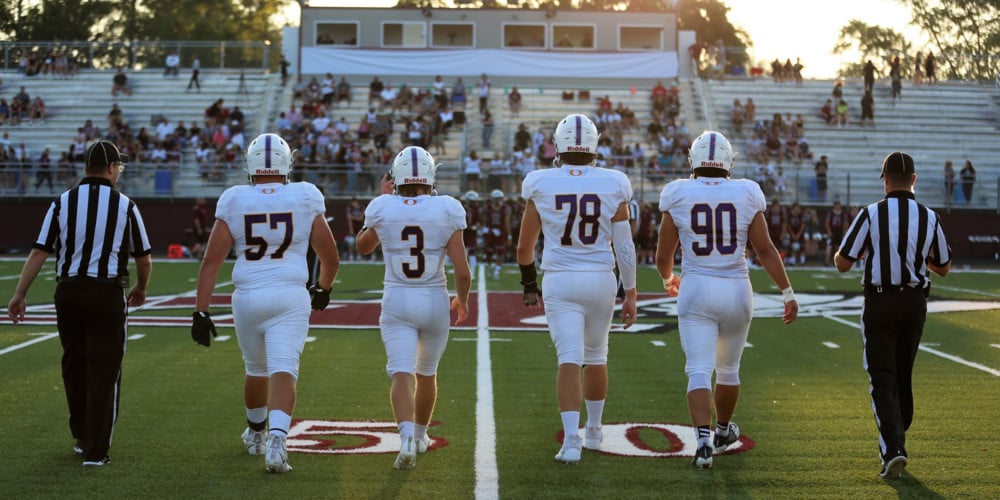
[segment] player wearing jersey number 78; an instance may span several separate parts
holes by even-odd
[[[629,202],[633,193],[628,178],[620,172],[594,166],[599,135],[593,122],[586,116],[572,113],[559,123],[554,134],[558,168],[531,171],[522,182],[522,198],[526,200],[517,250],[526,307],[539,307],[538,298],[543,297],[546,318],[557,355],[557,397],[565,438],[555,460],[567,463],[580,462],[582,445],[599,450],[602,436],[601,421],[608,384],[607,362],[609,333],[614,312],[617,285],[613,270],[616,259],[625,291],[622,314],[625,329],[633,324],[636,316],[636,259],[629,218]],[[539,290],[534,264],[536,243],[540,232],[544,234],[542,268],[546,277]],[[585,399],[587,410],[585,444],[579,434],[580,410]]]
[[[662,216],[656,260],[667,294],[678,297],[679,330],[686,361],[685,371],[688,377],[687,402],[699,445],[692,465],[701,468],[712,467],[712,454],[723,450],[738,440],[739,430],[731,421],[739,395],[739,367],[752,316],[753,300],[745,253],[747,240],[752,244],[767,273],[782,291],[785,305],[783,321],[787,325],[796,319],[798,306],[779,254],[770,239],[763,213],[766,203],[760,187],[750,180],[729,178],[733,165],[732,149],[727,139],[717,132],[705,132],[693,141],[689,155],[693,178],[670,182],[662,191],[659,206]],[[716,436],[713,443],[711,437],[712,397],[712,372],[716,375],[714,400],[717,416]],[[674,256],[679,243],[683,258],[683,283],[673,272]]]
[[[391,379],[391,402],[402,445],[393,467],[408,470],[415,466],[416,454],[426,451],[430,443],[426,433],[437,397],[436,373],[447,343],[449,331],[449,295],[444,267],[446,254],[454,265],[456,296],[451,300],[450,309],[456,313],[456,324],[464,321],[467,315],[471,276],[463,238],[466,221],[465,209],[452,197],[431,195],[437,167],[432,156],[421,147],[407,147],[396,155],[389,175],[382,179],[383,195],[373,199],[365,211],[365,228],[357,235],[356,244],[359,254],[369,255],[381,244],[385,262],[384,291],[379,322],[387,357],[386,370]]]

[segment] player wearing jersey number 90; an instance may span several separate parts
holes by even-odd
[[[738,440],[739,430],[731,421],[739,395],[739,367],[752,316],[752,293],[745,254],[747,240],[751,243],[769,275],[784,293],[785,309],[783,320],[787,324],[796,319],[798,307],[779,255],[770,240],[764,215],[765,198],[757,184],[748,180],[730,180],[729,174],[733,166],[731,147],[725,137],[715,132],[705,132],[692,143],[689,159],[693,175],[691,179],[673,181],[663,188],[660,199],[662,217],[656,261],[667,295],[678,297],[679,330],[686,359],[685,371],[688,377],[687,400],[699,447],[692,465],[701,468],[712,467],[713,453],[723,450]],[[684,288],[680,287],[680,279],[673,271],[674,257],[678,244],[682,251]],[[711,433],[713,373],[715,378],[714,404],[717,416],[716,434],[713,441]]]

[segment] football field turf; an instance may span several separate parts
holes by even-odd
[[[197,262],[156,260],[147,304],[131,312],[119,418],[111,451],[111,466],[85,470],[71,448],[52,301],[54,283],[50,259],[28,295],[28,324],[0,323],[0,464],[0,498],[575,498],[1000,498],[1000,437],[996,424],[1000,401],[1000,273],[966,271],[935,279],[922,346],[914,368],[915,420],[906,438],[911,461],[901,480],[887,481],[878,478],[877,436],[861,355],[859,274],[813,268],[788,271],[802,306],[799,319],[788,327],[780,324],[781,297],[763,271],[753,271],[755,315],[741,368],[742,394],[735,418],[745,438],[734,452],[716,457],[713,470],[694,470],[689,463],[694,450],[685,399],[684,359],[676,329],[675,300],[664,297],[655,268],[641,267],[639,324],[624,333],[617,326],[611,334],[604,451],[587,451],[575,467],[554,462],[562,432],[555,397],[556,356],[539,311],[521,307],[516,266],[508,266],[499,280],[474,280],[470,319],[453,330],[439,372],[439,397],[430,434],[436,441],[411,472],[391,469],[399,444],[389,405],[384,349],[377,329],[382,267],[368,264],[342,264],[329,310],[316,313],[302,359],[289,458],[295,471],[284,475],[265,474],[262,457],[248,456],[239,439],[245,424],[242,396],[243,365],[228,315],[229,265],[223,269],[212,309],[220,334],[209,349],[196,345],[189,336]],[[0,260],[3,301],[9,299],[24,260]]]

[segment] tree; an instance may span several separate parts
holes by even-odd
[[[950,79],[992,80],[996,75],[996,55],[1000,50],[1000,5],[997,0],[899,0],[911,9],[914,24],[930,37],[931,50],[936,51],[936,59],[944,77]]]
[[[115,13],[120,2],[112,0],[43,0],[39,2],[27,2],[23,0],[0,0],[0,38],[13,41],[101,41],[104,34],[94,27],[113,25],[110,18]],[[115,34],[114,27],[110,33]]]
[[[841,76],[863,76],[863,61],[871,60],[881,62],[884,67],[889,65],[893,56],[898,56],[903,60],[908,60],[907,54],[911,51],[911,45],[902,34],[898,33],[892,29],[869,25],[857,19],[851,19],[847,25],[841,28],[837,43],[833,49],[833,53],[840,54],[859,52],[861,55],[860,60],[848,63],[841,68],[840,72]]]

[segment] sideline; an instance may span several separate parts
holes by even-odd
[[[996,377],[1000,377],[1000,370],[994,369],[981,364],[969,361],[957,356],[940,351],[929,346],[929,344],[921,343],[919,346],[919,350],[927,352],[931,354],[954,362],[959,364],[985,372]],[[860,330],[861,324],[832,315],[824,314],[823,317]]]
[[[476,500],[490,500],[499,498],[498,483],[498,469],[496,455],[496,426],[494,414],[494,400],[490,348],[489,319],[485,270],[485,264],[478,264],[477,269],[478,284],[477,289],[478,319],[477,324],[477,385],[475,467],[476,474],[475,495]]]

